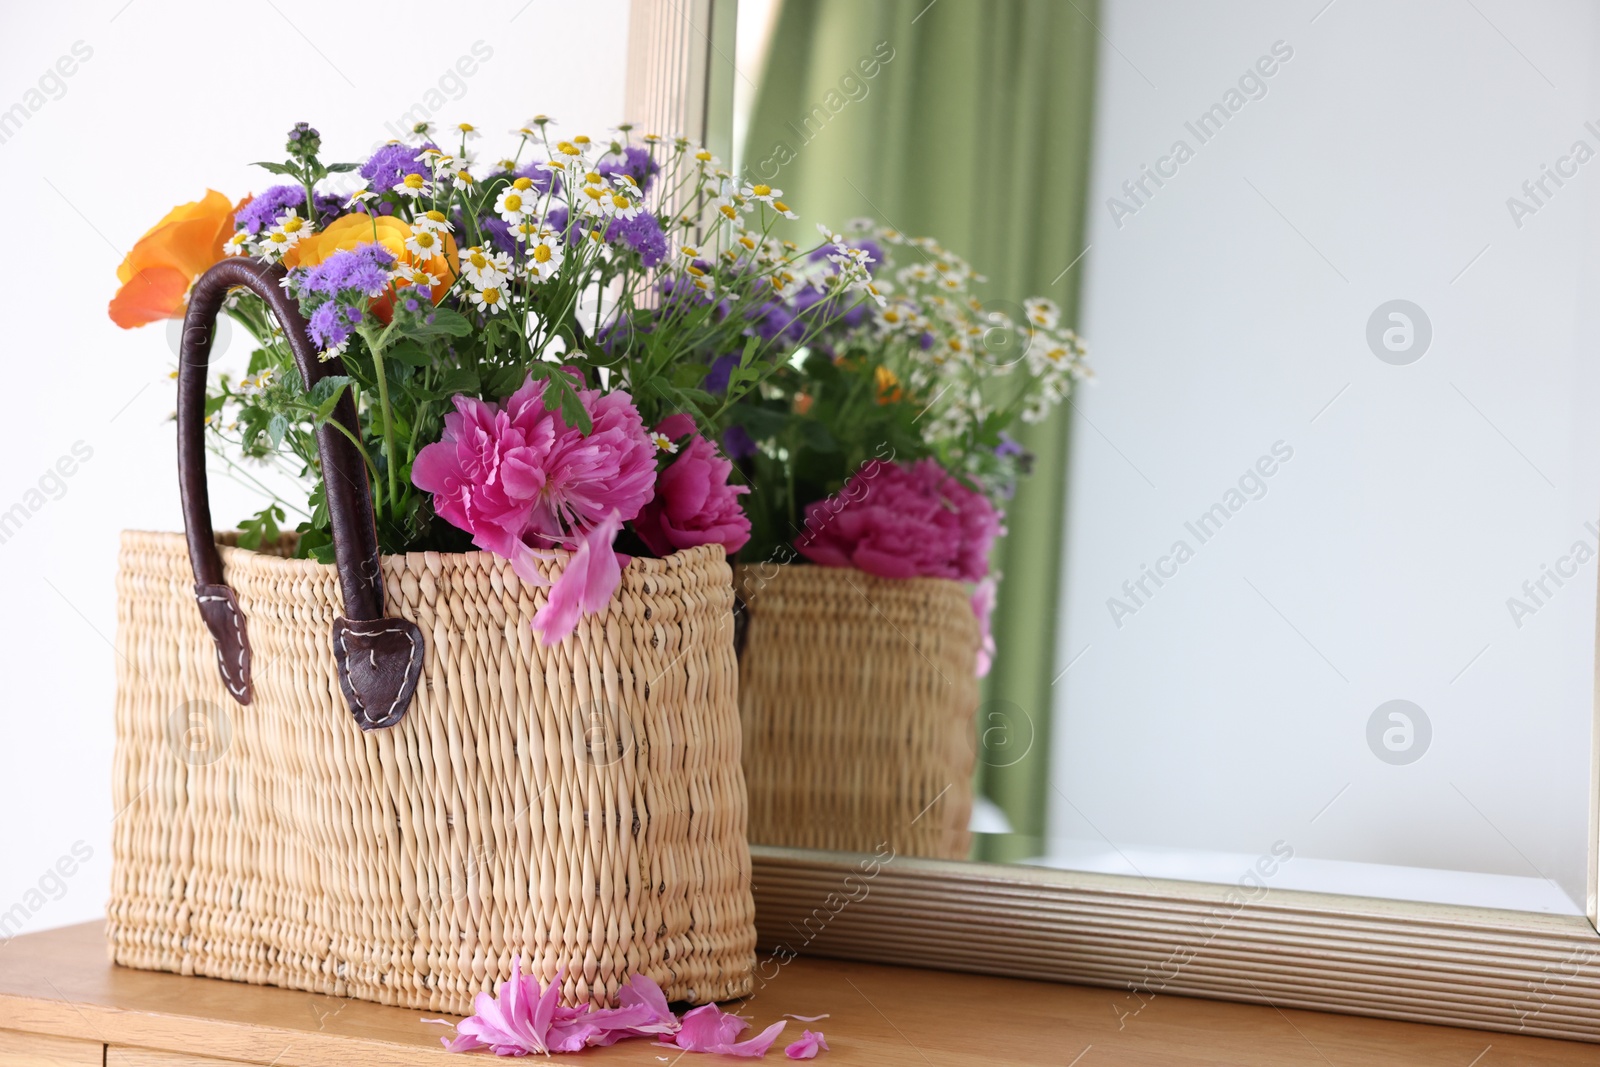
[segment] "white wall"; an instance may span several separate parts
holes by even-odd
[[[482,125],[485,155],[510,146],[509,131],[540,110],[558,118],[563,132],[599,135],[621,118],[628,4],[623,0],[442,5],[418,3],[227,3],[106,0],[97,4],[11,4],[0,39],[0,112],[18,102],[43,102],[0,146],[0,200],[6,207],[4,247],[12,278],[6,299],[4,463],[0,465],[0,512],[19,501],[80,440],[93,454],[0,550],[0,677],[4,677],[7,731],[0,761],[0,917],[11,916],[0,937],[101,915],[109,881],[115,555],[120,528],[180,530],[172,426],[174,355],[162,326],[121,332],[104,315],[127,246],[176,203],[200,198],[208,185],[235,197],[272,183],[251,161],[282,158],[284,132],[302,118],[321,130],[327,159],[356,158],[392,135],[384,126],[433,90],[446,101],[436,118]],[[230,524],[259,506],[246,491],[213,478],[217,522]],[[92,55],[38,98],[25,95],[77,42]],[[463,79],[454,67],[480,40],[493,52]],[[63,856],[70,876],[49,873]]]
[[[1177,2],[1105,0],[1083,326],[1101,380],[1077,399],[1060,667],[1073,666],[1057,684],[1052,833],[1060,838],[1259,855],[1282,839],[1300,856],[1552,879],[1583,902],[1597,568],[1593,559],[1518,627],[1506,602],[1579,540],[1596,547],[1584,524],[1600,518],[1600,376],[1595,356],[1597,158],[1516,226],[1506,201],[1580,140],[1600,152],[1596,6],[1574,0]],[[1369,315],[1397,297],[1419,304],[1433,324],[1432,347],[1409,366],[1380,362],[1365,340]],[[1415,701],[1433,725],[1427,754],[1406,766],[1382,762],[1367,745],[1368,717],[1390,699]],[[1206,544],[1184,529],[1281,440],[1294,454]],[[1207,144],[1185,129],[1280,40],[1294,53]],[[1183,539],[1196,553],[1132,615],[1114,621],[1107,601]],[[1182,137],[1197,152],[1117,222],[1106,201]]]

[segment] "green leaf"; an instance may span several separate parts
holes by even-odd
[[[451,309],[441,307],[434,310],[432,322],[408,327],[403,330],[404,335],[416,338],[428,338],[438,336],[467,337],[472,333],[472,324],[466,317]]]
[[[281,507],[271,503],[254,516],[238,523],[240,532],[238,542],[239,546],[253,551],[259,549],[263,542],[274,542],[280,537],[280,529],[278,523],[284,520],[285,515]]]
[[[269,162],[258,162],[251,165],[262,167],[274,174],[299,177],[296,169],[284,164]]]
[[[413,340],[403,339],[385,351],[385,360],[392,360],[405,365],[415,367],[426,367],[432,364],[433,358],[424,348]]]
[[[325,169],[327,173],[346,173],[356,170],[360,164],[354,163],[335,163],[326,165]]]
[[[267,432],[272,445],[275,450],[281,446],[283,439],[289,428],[289,419],[284,415],[280,413],[273,415],[268,425]]]

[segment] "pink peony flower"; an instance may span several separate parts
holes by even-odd
[[[691,417],[677,413],[658,424],[657,432],[676,442],[688,438],[677,457],[658,476],[654,498],[644,506],[634,524],[634,530],[652,551],[663,556],[675,551],[710,543],[721,544],[730,555],[749,541],[751,525],[737,498],[751,490],[746,486],[729,485],[728,479],[733,467],[712,442],[699,434]]]
[[[936,577],[975,582],[986,576],[993,541],[1001,534],[1001,517],[986,497],[948,473],[931,457],[910,466],[869,460],[847,482],[837,495],[806,506],[806,529],[795,542],[799,552],[818,565],[852,567],[887,578]]]
[[[808,1029],[803,1032],[801,1038],[787,1046],[784,1051],[787,1058],[795,1060],[816,1058],[818,1050],[830,1050],[822,1032],[812,1032]]]
[[[763,1057],[787,1024],[785,1020],[780,1020],[754,1037],[741,1041],[735,1040],[750,1024],[743,1019],[730,1013],[723,1012],[713,1003],[689,1011],[683,1016],[680,1028],[669,1045],[686,1051],[748,1057]]]
[[[992,616],[997,596],[997,585],[992,575],[980,581],[973,592],[970,602],[980,628],[980,643],[976,663],[976,675],[980,678],[986,677],[992,666],[997,650],[991,627]]]
[[[466,396],[455,397],[456,412],[446,416],[442,439],[421,449],[412,468],[413,483],[432,494],[436,514],[472,535],[475,546],[509,559],[519,577],[533,585],[549,584],[536,565],[556,547],[576,551],[533,623],[547,645],[569,636],[582,613],[601,610],[620,583],[621,563],[610,548],[623,523],[634,519],[655,493],[655,449],[627,392],[577,391],[593,425],[588,435],[543,404],[548,382],[530,378],[502,407]]]

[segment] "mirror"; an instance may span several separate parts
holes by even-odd
[[[1093,372],[1045,422],[1018,431],[1035,462],[1006,510],[992,672],[980,688],[940,675],[948,633],[900,633],[862,586],[852,619],[878,618],[876,644],[834,648],[833,680],[810,691],[817,712],[784,720],[764,780],[781,779],[766,822],[752,806],[756,843],[869,850],[872,839],[912,854],[1581,916],[1587,896],[1596,584],[1600,376],[1587,358],[1594,207],[1596,12],[1576,5],[1434,7],[1353,3],[1157,5],[1133,0],[1065,4],[739,2],[732,167],[748,181],[779,187],[810,227],[857,217],[941,241],[989,278],[974,291],[989,301],[1048,296],[1087,343]],[[818,678],[794,665],[806,626],[765,654],[769,720],[782,692]],[[884,711],[895,702],[941,707],[957,689],[970,718],[920,735]],[[806,789],[839,791],[829,807],[805,809]],[[960,610],[922,600],[908,618]]]

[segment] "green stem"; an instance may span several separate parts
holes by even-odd
[[[383,425],[382,430],[387,478],[389,511],[393,515],[399,503],[397,477],[398,458],[395,450],[393,417],[383,356],[383,344],[387,337],[387,329],[380,335],[367,328],[360,331],[373,355]]]

